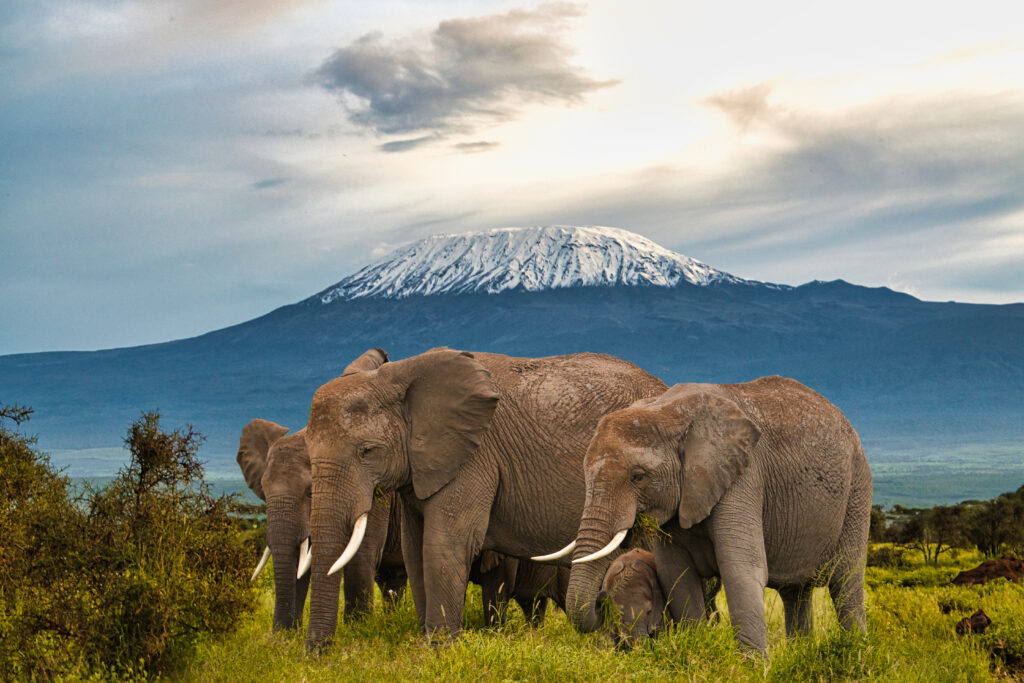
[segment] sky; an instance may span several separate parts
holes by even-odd
[[[840,278],[862,285],[886,286],[929,300],[993,303],[1024,302],[1024,4],[1014,0],[861,2],[633,0],[554,3],[489,1],[175,0],[4,0],[0,13],[0,354],[129,346],[187,337],[247,320],[324,289],[400,244],[430,235],[520,225],[577,224],[619,226],[740,277],[791,284]]]

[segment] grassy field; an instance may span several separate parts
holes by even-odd
[[[770,654],[766,660],[738,653],[727,617],[713,625],[671,631],[630,652],[616,652],[603,634],[576,634],[561,611],[553,608],[540,628],[530,630],[517,607],[510,607],[508,624],[497,629],[485,629],[478,588],[471,586],[467,599],[466,630],[458,644],[431,650],[420,639],[414,608],[407,593],[395,610],[339,626],[333,647],[318,658],[303,653],[303,633],[271,633],[273,594],[270,571],[263,574],[261,606],[229,638],[203,644],[195,660],[176,679],[191,681],[272,681],[463,680],[486,681],[531,680],[600,681],[619,679],[690,681],[728,680],[747,681],[975,681],[1024,679],[1024,586],[1001,580],[981,587],[961,588],[948,583],[959,569],[974,566],[982,559],[975,553],[964,553],[933,568],[908,555],[906,568],[868,568],[868,636],[848,635],[838,628],[830,600],[823,588],[816,592],[816,627],[814,637],[785,640],[781,601],[773,591],[766,591],[766,611],[769,621]],[[984,635],[957,636],[955,624],[981,606],[994,622]],[[727,602],[720,596],[720,606],[727,615]]]

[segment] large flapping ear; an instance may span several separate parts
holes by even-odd
[[[345,368],[343,375],[374,370],[378,368],[389,360],[386,352],[380,348],[374,348],[366,351]]]
[[[678,453],[682,463],[681,494],[678,515],[681,528],[686,529],[705,519],[724,494],[746,469],[750,462],[751,453],[760,436],[760,432],[734,401],[709,393],[696,391],[668,404],[681,421],[689,419],[689,424],[682,433],[678,446]]]
[[[289,429],[273,422],[261,419],[254,419],[243,428],[239,443],[239,447],[236,459],[248,486],[260,499],[266,500],[261,481],[267,465],[267,455],[271,445],[287,433]]]
[[[464,462],[476,451],[488,428],[499,398],[488,371],[470,353],[447,349],[439,349],[387,365],[398,381],[406,382],[405,403],[410,422],[409,457],[415,494],[420,499],[428,498],[450,481]]]

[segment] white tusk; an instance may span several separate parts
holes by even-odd
[[[310,568],[312,560],[311,545],[308,536],[300,546],[300,556],[298,565],[297,578],[301,578]]]
[[[364,536],[368,519],[368,513],[365,513],[356,520],[350,540],[347,546],[341,555],[328,571],[327,575],[333,574],[345,566],[352,558],[358,550]]]
[[[545,555],[532,557],[531,560],[543,562],[558,559],[571,553],[576,548],[576,542],[574,539],[572,542],[562,549],[553,553]]]
[[[254,581],[263,569],[265,566],[271,555],[271,551],[268,545],[264,551],[260,560],[254,572],[251,577],[250,581]]]
[[[585,563],[602,558],[613,552],[622,542],[629,530],[624,528],[616,534],[612,539],[604,548],[582,558],[572,560],[574,564]]]

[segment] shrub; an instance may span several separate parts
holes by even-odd
[[[31,440],[0,430],[0,493],[23,486],[27,494],[12,497],[0,520],[0,559],[14,569],[0,574],[3,589],[0,619],[0,667],[22,677],[47,679],[69,675],[135,676],[168,672],[183,664],[203,634],[226,632],[255,601],[245,568],[252,564],[236,519],[231,516],[232,497],[213,498],[203,480],[198,450],[202,437],[193,430],[161,432],[158,413],[146,413],[130,427],[126,441],[131,460],[107,488],[72,498],[66,479],[52,472],[45,458],[30,448]]]

